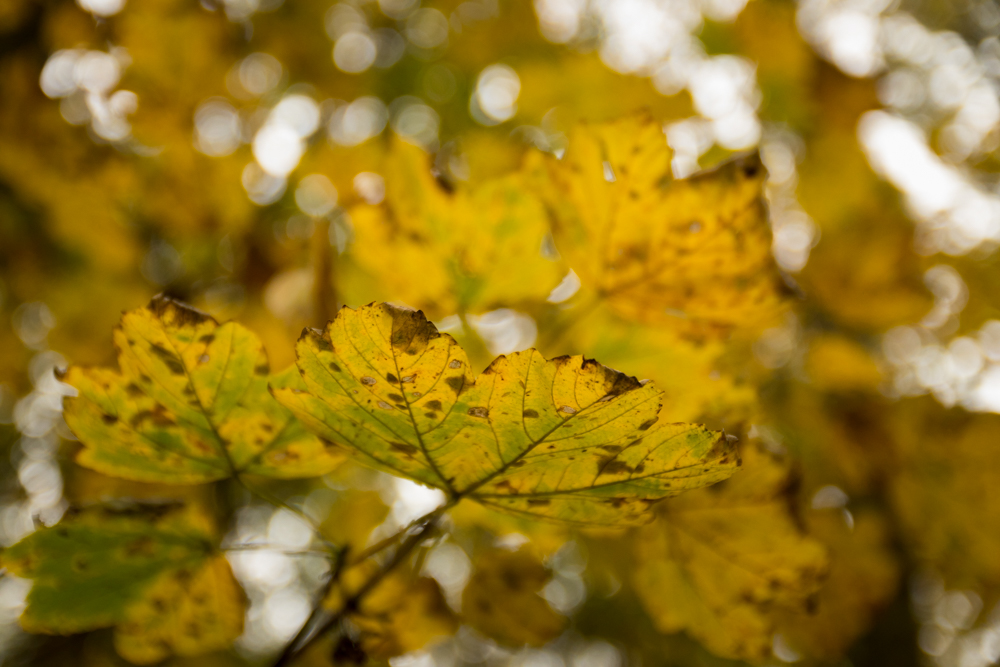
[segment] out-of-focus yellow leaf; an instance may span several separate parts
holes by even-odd
[[[365,547],[367,541],[373,530],[384,521],[390,509],[382,500],[379,492],[356,489],[352,489],[339,496],[321,524],[320,532],[333,543],[350,547],[349,556]]]
[[[374,304],[355,310],[343,308],[324,333],[308,329],[298,343],[298,364],[305,384],[302,389],[273,387],[274,394],[315,432],[356,452],[360,462],[445,490],[452,498],[466,497],[505,511],[586,525],[620,525],[644,522],[653,501],[730,477],[739,464],[735,450],[723,434],[695,425],[668,422],[669,414],[660,415],[661,394],[655,388],[581,357],[561,357],[547,361],[534,350],[499,357],[477,379],[472,375],[464,352],[449,335],[440,335],[421,313],[384,304]]]
[[[152,664],[172,655],[194,655],[224,648],[242,632],[244,599],[225,558],[214,550],[214,526],[199,509],[176,505],[98,506],[67,515],[59,524],[35,532],[4,552],[1,563],[13,574],[34,580],[21,621],[25,630],[65,635],[115,625],[115,646],[124,658],[140,664]]]
[[[514,646],[530,645],[539,646],[557,637],[565,627],[566,618],[556,612],[540,594],[552,575],[528,546],[514,551],[497,549],[477,554],[475,569],[463,593],[462,604],[463,619],[475,629],[503,644]]]
[[[429,155],[415,146],[397,140],[384,166],[386,192],[383,204],[358,206],[349,210],[355,236],[350,258],[368,275],[377,279],[379,294],[358,294],[360,302],[384,295],[421,308],[432,318],[468,311],[477,312],[501,305],[514,305],[526,301],[542,301],[559,282],[566,270],[557,262],[543,256],[543,245],[548,229],[542,205],[523,185],[518,175],[483,182],[468,190],[460,186],[452,192],[433,177]],[[373,281],[361,282],[370,290]]]
[[[532,516],[527,516],[498,511],[476,502],[462,501],[449,511],[449,519],[461,531],[477,529],[497,538],[507,537],[519,540],[524,537],[528,538],[533,548],[544,557],[550,556],[558,551],[571,536],[570,527],[548,522],[539,522]]]
[[[452,635],[458,629],[458,619],[449,607],[436,581],[430,578],[416,576],[404,569],[391,572],[363,597],[356,611],[348,616],[360,632],[359,643],[364,653],[373,658],[382,660],[422,648],[433,640]],[[356,591],[374,569],[363,564],[345,571],[341,585],[332,590],[324,604],[329,608],[337,609],[351,592]]]
[[[882,378],[880,370],[867,350],[856,342],[846,337],[833,334],[828,334],[815,337],[810,342],[806,358],[806,370],[814,385],[820,390],[841,392],[850,391],[876,392]]]
[[[736,330],[755,331],[773,322],[784,307],[784,284],[771,254],[771,235],[763,196],[764,170],[757,155],[742,156],[712,170],[674,181],[670,171],[670,153],[661,125],[646,117],[632,117],[612,123],[578,127],[571,135],[564,159],[547,159],[544,165],[529,164],[527,168],[536,175],[535,186],[548,207],[557,246],[586,285],[596,290],[622,316],[634,321],[673,328],[699,338],[725,335]]]
[[[157,297],[145,308],[126,313],[115,333],[121,371],[72,367],[63,379],[78,390],[79,397],[66,399],[65,415],[67,423],[84,445],[77,459],[80,464],[109,475],[141,481],[182,484],[203,483],[245,472],[272,477],[308,477],[326,473],[344,458],[338,448],[325,446],[268,394],[269,365],[259,340],[248,330],[233,322],[221,326],[207,315],[165,297]],[[293,369],[271,377],[277,386],[298,386],[301,381]]]
[[[724,483],[663,502],[656,522],[640,529],[635,542],[638,565],[631,582],[657,628],[664,632],[686,631],[714,653],[724,657],[757,661],[769,656],[777,611],[783,608],[802,609],[821,584],[828,565],[823,546],[805,535],[798,526],[791,506],[794,483],[788,465],[752,443],[743,449],[744,471]]]
[[[877,209],[870,212],[877,225],[868,220],[862,225],[844,225],[824,233],[800,277],[803,287],[810,296],[812,307],[824,310],[837,321],[853,329],[883,331],[892,326],[916,322],[930,310],[933,300],[923,283],[922,260],[912,250],[912,232],[907,221],[887,219],[886,213]]]
[[[1000,500],[996,495],[996,481],[1000,475],[1000,453],[995,445],[1000,439],[1000,414],[972,414],[959,409],[946,410],[930,398],[905,402],[895,417],[895,432],[900,453],[900,468],[890,481],[890,503],[912,557],[944,575],[950,587],[964,588],[1000,585],[1000,563],[996,556],[1000,551]]]
[[[889,526],[884,516],[876,510],[862,510],[852,514],[849,525],[841,510],[825,509],[808,512],[806,519],[809,534],[828,547],[830,555],[830,569],[828,577],[807,611],[784,611],[779,616],[779,631],[794,650],[810,657],[832,660],[842,657],[857,638],[868,630],[877,613],[891,602],[900,578],[900,566],[892,550]]]

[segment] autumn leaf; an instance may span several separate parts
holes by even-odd
[[[771,235],[763,193],[765,173],[758,155],[742,156],[681,181],[671,178],[670,154],[661,125],[646,117],[634,116],[611,123],[578,127],[570,136],[565,158],[530,162],[526,169],[534,175],[534,186],[548,208],[557,247],[587,286],[599,292],[618,314],[630,320],[673,328],[695,337],[723,336],[735,330],[755,331],[772,322],[785,307],[784,285],[771,254]]]
[[[384,659],[419,649],[436,639],[452,635],[458,628],[458,619],[448,606],[437,582],[429,577],[415,577],[406,573],[396,572],[386,577],[363,600],[357,612],[350,616],[353,623],[359,628],[361,648],[370,656],[377,659]]]
[[[714,653],[727,658],[760,661],[769,655],[779,609],[805,609],[810,596],[819,588],[828,567],[824,546],[803,534],[790,511],[788,494],[792,480],[788,465],[752,443],[743,449],[745,471],[725,483],[667,501],[658,510],[658,521],[642,528],[635,541],[638,566],[632,578],[635,589],[656,627],[663,632],[686,631]]]
[[[235,322],[219,325],[213,318],[165,297],[157,296],[147,307],[126,313],[114,333],[121,371],[71,367],[62,379],[79,391],[79,396],[65,400],[65,421],[84,446],[76,461],[101,473],[140,481],[193,484],[213,481],[244,473],[283,478],[316,476],[329,471],[344,457],[336,449],[324,445],[268,394],[268,378],[277,386],[296,386],[300,381],[293,369],[271,376],[266,354],[255,335]]]
[[[900,566],[893,552],[889,525],[884,514],[869,508],[844,516],[844,509],[828,509],[811,510],[805,518],[809,535],[821,541],[830,551],[830,574],[816,596],[812,608],[806,611],[781,611],[777,623],[783,637],[793,650],[811,657],[831,660],[840,658],[871,625],[876,615],[890,603],[899,583]]]
[[[448,605],[437,581],[429,577],[419,576],[407,565],[379,577],[377,564],[369,560],[345,569],[324,598],[323,607],[334,613],[345,612],[358,633],[359,648],[370,657],[381,660],[419,649],[437,639],[454,634],[458,627],[458,618]],[[360,590],[369,588],[368,592],[357,599]]]
[[[152,664],[173,655],[194,655],[226,647],[242,631],[244,598],[225,558],[216,551],[213,525],[201,511],[176,504],[97,506],[69,513],[58,525],[38,530],[3,552],[2,563],[10,573],[34,581],[20,622],[26,631],[59,634],[68,634],[115,626],[115,647],[124,658],[139,664]]]
[[[376,303],[356,310],[343,308],[325,332],[306,330],[297,345],[298,363],[305,389],[272,387],[276,397],[322,437],[354,449],[361,462],[444,490],[454,499],[465,497],[507,511],[586,525],[618,525],[644,522],[650,505],[658,499],[716,482],[733,474],[739,464],[737,454],[724,435],[697,425],[670,423],[659,414],[660,394],[655,388],[581,357],[560,357],[547,361],[534,350],[498,357],[477,379],[472,376],[465,354],[450,336],[439,334],[420,312]]]
[[[996,587],[1000,582],[1000,561],[995,557],[1000,550],[1000,505],[995,494],[996,480],[1000,472],[1000,459],[995,444],[1000,436],[1000,416],[993,414],[976,414],[957,409],[944,409],[928,397],[903,401],[891,422],[899,452],[899,468],[890,479],[888,499],[909,554],[918,562],[941,573],[951,588]]]
[[[355,236],[349,258],[368,275],[377,276],[384,293],[404,302],[414,304],[435,318],[468,311],[477,312],[501,305],[543,301],[566,272],[561,264],[543,256],[543,243],[549,231],[543,207],[516,175],[486,181],[473,187],[446,187],[432,175],[430,156],[415,146],[396,140],[385,164],[385,201],[378,205],[360,205],[349,210]],[[360,280],[349,277],[344,281],[349,292]],[[355,288],[361,301],[369,300],[372,294]],[[512,263],[517,263],[517,271],[509,270]]]
[[[529,547],[523,546],[516,551],[494,549],[477,555],[475,569],[463,593],[462,604],[463,619],[475,629],[504,644],[518,647],[526,644],[540,646],[557,637],[566,625],[566,618],[554,611],[540,592],[553,576]]]

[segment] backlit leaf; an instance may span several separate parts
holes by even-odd
[[[636,555],[639,565],[633,577],[634,588],[658,629],[664,632],[685,631],[722,657],[756,660],[769,656],[777,611],[784,608],[805,609],[809,597],[820,587],[827,565],[824,547],[801,532],[790,510],[788,495],[792,481],[787,466],[753,444],[743,449],[745,471],[725,483],[665,502],[658,511],[658,521],[641,529],[636,542]]]
[[[115,646],[124,657],[138,664],[156,663],[172,654],[193,655],[226,647],[242,631],[244,598],[225,558],[216,551],[212,525],[203,514],[191,508],[174,505],[99,506],[68,514],[61,523],[35,532],[5,551],[1,562],[14,575],[34,580],[20,624],[28,631],[66,635],[115,625]]]
[[[321,437],[351,447],[366,464],[442,489],[455,498],[468,497],[498,509],[587,525],[617,525],[643,522],[653,501],[724,479],[737,470],[738,456],[723,434],[696,425],[668,423],[669,415],[659,415],[661,394],[653,387],[581,357],[560,357],[547,361],[534,349],[499,357],[476,379],[462,350],[450,336],[439,334],[421,313],[383,304],[374,304],[355,310],[343,308],[325,332],[306,330],[298,344],[298,363],[305,389],[274,387],[275,396]]]
[[[553,575],[527,546],[516,551],[493,550],[478,555],[475,569],[463,593],[462,608],[464,620],[477,630],[502,643],[514,646],[544,644],[558,636],[566,625],[566,619],[552,609],[540,593]]]
[[[256,335],[233,321],[220,326],[213,318],[165,297],[155,297],[147,307],[126,313],[114,333],[121,370],[70,367],[63,380],[77,389],[79,397],[66,399],[65,421],[85,446],[76,459],[80,464],[108,475],[143,481],[185,484],[209,482],[241,473],[278,477],[309,477],[329,472],[343,457],[336,448],[326,447],[268,394],[269,376],[275,386],[297,386],[300,380],[293,369],[271,376],[266,355]]]
[[[671,156],[661,125],[647,118],[632,117],[612,123],[578,127],[571,135],[564,159],[549,159],[535,172],[537,190],[549,209],[556,244],[585,284],[599,292],[620,315],[634,321],[669,326],[698,337],[723,335],[737,329],[756,330],[773,321],[783,308],[783,283],[771,254],[771,235],[763,193],[765,173],[758,155],[741,156],[716,168],[681,180],[673,180],[670,167]]]

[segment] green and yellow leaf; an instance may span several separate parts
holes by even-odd
[[[216,551],[213,525],[204,514],[188,505],[97,506],[68,514],[60,524],[33,533],[3,552],[2,563],[10,573],[33,581],[21,619],[22,628],[31,632],[68,634],[115,626],[115,647],[124,658],[139,664],[152,664],[173,655],[194,655],[224,648],[242,632],[244,598],[225,558]]]
[[[560,263],[543,255],[543,243],[549,231],[543,207],[517,175],[487,181],[470,188],[447,189],[433,176],[431,157],[415,146],[397,140],[385,165],[386,195],[382,204],[355,206],[349,212],[355,235],[350,257],[366,274],[379,277],[376,281],[344,281],[349,294],[363,302],[378,295],[416,305],[434,319],[460,312],[478,312],[498,306],[543,301],[567,271]],[[382,292],[377,294],[365,290],[378,283]],[[351,288],[364,283],[366,289]]]
[[[640,529],[635,542],[638,565],[633,577],[634,588],[657,628],[663,632],[685,631],[718,656],[755,661],[762,660],[770,654],[777,610],[805,608],[811,595],[821,586],[828,565],[824,546],[803,534],[792,514],[788,495],[792,479],[787,465],[753,444],[743,449],[745,471],[725,483],[664,502],[658,510],[658,521]]]
[[[343,460],[343,455],[311,434],[268,393],[268,379],[276,386],[297,386],[301,380],[293,368],[272,376],[265,353],[256,335],[235,322],[219,325],[213,318],[165,297],[157,296],[147,307],[126,313],[114,333],[121,370],[71,367],[62,379],[77,389],[79,396],[65,400],[66,423],[84,445],[76,460],[82,465],[108,475],[146,482],[189,484],[209,482],[244,473],[283,478],[308,477],[326,473]]]
[[[540,594],[553,575],[528,546],[515,551],[496,549],[478,554],[475,569],[463,593],[462,604],[463,619],[475,629],[501,643],[513,646],[533,645],[540,646],[557,637],[566,626],[566,618],[555,611]]]
[[[737,453],[724,434],[696,425],[672,423],[660,411],[661,394],[651,383],[643,383],[582,357],[560,357],[547,361],[534,349],[499,357],[476,379],[472,374],[465,354],[450,336],[439,334],[420,312],[374,303],[356,310],[343,308],[325,332],[306,330],[297,345],[298,363],[305,388],[273,386],[274,395],[318,435],[352,449],[363,463],[441,489],[455,499],[466,497],[509,512],[585,525],[624,525],[645,522],[650,505],[657,500],[728,478],[739,465]]]
[[[634,321],[673,328],[697,338],[723,336],[735,330],[755,331],[774,322],[785,307],[784,284],[771,254],[771,235],[763,193],[765,173],[758,155],[741,156],[712,170],[674,181],[670,167],[671,154],[661,125],[646,117],[633,116],[611,123],[579,126],[570,136],[566,155],[561,160],[545,159],[545,165],[529,164],[527,169],[535,175],[535,188],[548,207],[556,244],[585,284],[601,294],[619,315]]]

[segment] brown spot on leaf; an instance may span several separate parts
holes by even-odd
[[[441,410],[442,406],[441,402],[437,400],[428,401],[425,405],[426,409],[431,410]]]
[[[529,506],[547,506],[551,504],[551,501],[547,499],[530,499],[527,501]]]
[[[126,392],[129,397],[135,398],[146,394],[141,387],[133,383],[129,383],[126,387]]]
[[[197,325],[206,322],[214,322],[213,318],[204,313],[165,295],[157,295],[149,302],[148,309],[154,313],[158,319],[178,327]]]
[[[456,395],[460,394],[464,385],[464,377],[448,377],[445,381],[448,386],[456,393]]]
[[[181,360],[172,352],[154,342],[151,346],[151,351],[167,366],[171,373],[178,375],[184,374],[185,370]]]
[[[369,386],[373,386],[378,382],[375,378],[368,376],[364,376],[360,378],[360,382],[364,385]]]
[[[419,451],[417,447],[409,444],[401,443],[397,443],[393,442],[395,443],[390,443],[390,446],[393,450],[398,451],[408,456],[412,456]]]
[[[152,556],[155,552],[155,545],[153,540],[149,537],[140,537],[128,543],[125,547],[125,553],[127,557],[135,558],[141,556]]]
[[[341,372],[341,368],[340,367],[336,362],[329,362],[329,367],[332,371],[337,372]]]
[[[106,414],[102,414],[101,418],[104,423],[108,425],[112,425],[118,422],[118,417],[113,415]]]
[[[386,380],[391,383],[398,383],[398,378],[393,374],[392,373],[388,373],[387,375],[386,373]]]
[[[598,475],[603,474],[616,474],[629,473],[634,470],[624,462],[617,459],[613,455],[598,461]]]
[[[488,409],[484,407],[471,407],[468,411],[468,415],[476,417],[481,417],[483,418],[488,417]]]
[[[391,400],[395,402],[402,402],[404,401],[404,397],[398,394],[389,394],[388,397]]]
[[[656,418],[648,420],[639,425],[638,430],[645,431],[652,427],[656,422]]]
[[[254,370],[255,374],[260,375],[265,375],[269,374],[270,370],[269,364],[265,362],[256,366]]]
[[[527,409],[522,412],[523,417],[528,418],[538,418],[538,412],[533,409]]]

